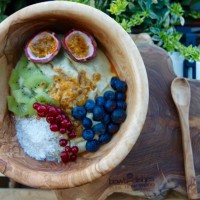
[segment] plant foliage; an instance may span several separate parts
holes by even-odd
[[[169,52],[179,51],[182,56],[189,60],[193,60],[200,61],[200,49],[191,46],[186,47],[180,42],[182,34],[176,31],[176,25],[185,25],[185,18],[188,17],[195,19],[200,19],[200,12],[193,10],[188,12],[188,10],[184,10],[183,7],[187,3],[187,0],[178,1],[162,0],[67,0],[70,1],[77,2],[85,4],[94,6],[98,9],[106,13],[116,20],[128,33],[133,33],[148,32],[151,36],[154,42],[159,46],[163,47]],[[0,21],[6,18],[5,10],[7,6],[11,4],[11,1],[15,11],[27,5],[31,1],[26,0],[0,0]]]

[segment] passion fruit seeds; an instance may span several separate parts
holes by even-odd
[[[96,56],[96,50],[97,46],[96,42],[92,36],[92,35],[84,31],[78,30],[73,29],[66,34],[62,42],[63,46],[69,55],[72,59],[78,62],[84,62],[90,60]]]
[[[46,31],[43,31],[34,36],[27,44],[25,47],[25,53],[28,59],[36,63],[47,63],[53,59],[58,53],[61,47],[61,44],[55,33],[50,32]]]
[[[44,31],[37,34],[26,44],[25,49],[25,53],[28,59],[36,63],[47,63],[51,61],[57,55],[60,50],[61,46],[61,43],[55,33],[47,31]],[[79,30],[72,29],[66,34],[62,40],[62,43],[64,48],[70,57],[74,60],[78,62],[84,62],[90,60],[96,56],[96,51],[97,45],[95,40],[92,35],[87,32]]]

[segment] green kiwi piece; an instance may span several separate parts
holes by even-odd
[[[22,54],[18,62],[17,63],[16,67],[14,68],[18,70],[24,68],[24,70],[29,62],[28,58],[24,55],[26,54]]]
[[[37,66],[46,77],[52,78],[56,75],[58,74],[58,73],[54,71],[53,66],[50,64],[45,63],[45,64],[38,63],[36,64]]]
[[[25,55],[26,54],[22,54],[22,55],[17,63],[16,67],[15,68],[15,69],[20,71],[24,69],[26,69],[26,67],[29,62],[29,61]]]
[[[13,95],[17,103],[23,103],[27,104],[31,99],[31,97],[25,93],[23,89],[17,89],[19,90],[14,90],[12,91],[12,95]]]
[[[23,87],[22,91],[23,89],[23,93],[24,93],[31,98],[33,98],[35,94],[34,93],[34,92],[29,89],[25,87]]]
[[[36,101],[37,103],[36,99],[32,98],[28,103],[27,105],[28,109],[28,112],[29,116],[37,115],[37,113],[35,109],[34,110],[33,105]]]
[[[25,87],[34,91],[39,87],[44,88],[44,89],[47,88],[52,81],[51,79],[43,75],[32,75],[30,78],[25,80],[24,83]]]
[[[42,93],[38,93],[35,97],[35,98],[37,102],[46,104],[50,105],[54,105],[59,106],[59,103],[57,102],[46,93],[44,92],[40,92]]]
[[[22,78],[20,78],[20,73],[22,69],[25,69],[29,61],[28,60],[24,54],[20,57],[20,59],[17,64],[15,68],[15,69],[12,70],[9,81],[9,85],[13,91],[14,90],[20,89],[21,86],[22,88]]]
[[[24,80],[23,78],[19,76],[18,72],[15,70],[14,69],[10,77],[9,82],[9,86],[10,86],[12,90],[16,90],[20,89],[24,87]]]
[[[14,97],[12,96],[8,96],[8,107],[9,111],[10,111],[17,115],[18,116],[22,117],[27,115],[28,113],[27,105],[25,104],[21,104],[17,103]]]
[[[42,73],[39,69],[33,62],[29,62],[27,66],[24,68],[19,68],[18,71],[21,77],[23,77],[25,79],[30,79],[31,76],[36,75],[42,75]]]
[[[13,69],[9,79],[9,86],[10,86],[12,90],[16,90],[20,88],[19,85],[19,81],[18,83],[19,79],[19,75],[16,69]]]

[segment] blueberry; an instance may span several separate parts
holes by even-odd
[[[85,108],[88,112],[92,112],[95,106],[95,102],[93,100],[89,99],[90,100],[87,100],[85,104]]]
[[[84,107],[82,106],[79,106],[75,107],[72,111],[72,115],[75,119],[82,120],[86,115],[86,111]]]
[[[105,113],[103,107],[95,106],[93,110],[93,120],[96,121],[101,121],[103,118]]]
[[[111,115],[111,118],[113,122],[119,124],[125,121],[126,117],[126,113],[125,110],[119,109],[117,109],[113,111]]]
[[[104,108],[107,112],[111,112],[115,110],[116,106],[116,102],[112,100],[107,100],[104,105]]]
[[[85,129],[84,131],[83,129],[82,136],[85,140],[89,140],[88,141],[93,139],[95,134],[93,130],[91,129]]]
[[[104,97],[100,96],[99,96],[94,100],[96,101],[96,105],[99,106],[103,106],[105,102],[105,101]]]
[[[105,133],[106,129],[105,125],[101,123],[99,123],[93,126],[93,131],[96,132],[94,133],[99,135]]]
[[[105,92],[104,95],[104,97],[107,101],[108,99],[111,100],[115,100],[115,93],[113,91],[109,90]]]
[[[125,81],[119,80],[117,82],[116,80],[115,88],[116,86],[116,91],[119,92],[126,92],[127,88],[127,85]]]
[[[126,110],[127,105],[125,101],[117,101],[117,108],[120,109]]]
[[[92,124],[92,120],[90,118],[86,117],[82,120],[82,125],[86,128],[91,128]]]
[[[103,144],[106,143],[107,143],[111,140],[112,136],[112,135],[108,133],[103,133],[105,134],[101,134],[99,137],[98,141]]]
[[[109,123],[107,127],[107,132],[111,134],[115,134],[119,129],[121,127],[117,124],[113,123]]]
[[[102,123],[106,125],[107,124],[109,123],[111,119],[109,114],[106,113],[101,121]]]
[[[127,85],[125,81],[123,81],[116,77],[112,77],[111,82],[111,87],[118,92],[124,92],[122,93],[126,92],[127,88]]]
[[[95,152],[99,149],[100,145],[98,141],[95,139],[94,140],[88,141],[86,143],[86,151],[91,152]]]
[[[125,101],[126,97],[126,94],[121,92],[116,92],[115,95],[116,100]]]
[[[111,86],[115,91],[116,89],[116,82],[120,79],[116,77],[112,77],[111,82]]]

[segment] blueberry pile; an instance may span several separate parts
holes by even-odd
[[[113,77],[110,82],[111,86],[114,91],[107,91],[101,96],[96,97],[95,101],[90,99],[86,101],[85,106],[79,106],[75,107],[72,111],[72,116],[76,119],[81,120],[84,127],[85,128],[82,133],[82,137],[87,140],[86,145],[86,150],[90,152],[94,152],[98,150],[101,144],[105,144],[111,140],[113,134],[114,134],[120,129],[120,124],[124,122],[126,118],[126,106],[127,108],[126,99],[126,95],[127,85],[125,81],[123,81],[116,77]],[[98,123],[93,124],[92,120],[86,116],[88,112],[93,114],[93,121],[97,121]],[[98,139],[94,139],[95,135],[98,135]]]

